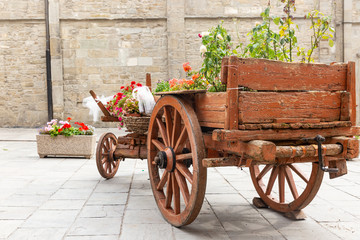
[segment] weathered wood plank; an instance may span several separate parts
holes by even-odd
[[[346,91],[349,92],[350,92],[350,107],[351,111],[350,120],[355,127],[356,123],[356,97],[355,78],[355,62],[348,62],[347,69],[346,87]]]
[[[229,64],[237,67],[238,85],[257,90],[315,90],[338,91],[345,90],[346,84],[347,64],[331,64],[333,65],[320,64],[288,63],[277,61],[261,59],[241,58],[235,59]]]
[[[340,92],[327,92],[323,91],[305,92],[253,92],[241,91],[239,95],[239,109],[243,123],[267,123],[272,122],[276,119],[284,117],[289,118],[308,118],[312,119],[317,118],[322,120],[320,121],[337,121],[340,117]]]
[[[340,121],[349,121],[350,119],[351,112],[350,105],[350,93],[348,92],[342,92],[341,94],[341,98],[340,115]]]
[[[342,127],[351,127],[352,125],[350,121],[336,121],[332,122],[328,122],[310,123],[305,123],[307,122],[301,123],[271,123],[251,124],[240,124],[239,127],[240,130],[251,130],[272,129],[312,129]]]
[[[351,136],[360,134],[360,127],[343,127],[341,128],[318,129],[315,131],[312,129],[295,129],[289,130],[285,129],[277,130],[270,129],[266,130],[233,130],[217,129],[213,131],[212,135],[212,139],[216,141],[241,141],[262,140],[296,140],[304,138],[314,138],[318,134],[324,137],[345,136]]]
[[[225,128],[228,129],[238,129],[239,119],[239,97],[238,99],[239,92],[237,88],[238,88],[238,83],[237,79],[240,77],[238,72],[237,72],[236,68],[232,67],[228,67],[227,89],[227,97],[226,106],[227,104],[226,113],[226,117]],[[238,60],[238,58],[232,55],[229,59],[229,65],[231,66],[236,64]]]

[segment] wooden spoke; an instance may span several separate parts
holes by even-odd
[[[287,165],[304,181],[307,183],[309,182],[308,178],[305,177],[300,170],[301,169],[299,169],[295,166],[291,164]]]
[[[164,111],[166,127],[166,131],[168,142],[168,146],[171,146],[171,142],[170,141],[172,138],[173,122],[172,123],[171,113],[171,109],[170,111],[169,107],[164,107]]]
[[[179,114],[174,108],[174,120],[172,134],[171,142],[170,146],[174,148],[175,146],[176,141],[179,136],[181,127],[181,119]]]
[[[116,166],[116,162],[114,161],[111,162],[113,168],[117,167]]]
[[[192,157],[192,153],[187,153],[185,154],[180,154],[176,155],[176,161],[179,161],[187,159],[191,159]]]
[[[104,157],[101,161],[102,165],[103,164],[107,161],[107,157]]]
[[[167,183],[166,195],[165,204],[165,208],[170,208],[171,206],[172,197],[173,193],[172,184],[172,179],[171,181],[172,175],[170,174],[168,174]]]
[[[186,142],[187,138],[187,134],[186,127],[184,126],[179,137],[178,141],[177,141],[175,146],[174,148],[174,152],[177,153],[181,152]]]
[[[173,197],[174,197],[174,212],[175,214],[179,214],[180,212],[180,193],[178,184],[173,172],[170,174],[172,175],[171,180],[172,178]]]
[[[107,172],[108,174],[109,163],[107,162],[106,161],[104,167],[105,165],[105,172]]]
[[[293,177],[291,170],[288,166],[286,166],[284,167],[285,171],[285,176],[289,187],[294,198],[295,199],[297,199],[299,196]]]
[[[162,120],[157,117],[156,120],[159,130],[159,131],[164,142],[166,146],[169,146],[168,137],[167,139],[166,129],[162,121]]]
[[[112,164],[110,163],[108,163],[109,168],[107,169],[109,170],[108,173],[111,173],[112,169]]]
[[[169,172],[165,171],[162,176],[160,180],[160,181],[157,186],[157,190],[162,190],[165,184],[168,179],[168,173]]]
[[[165,146],[165,145],[158,140],[156,139],[152,139],[151,141],[159,151],[164,151],[166,147]]]
[[[269,164],[264,167],[264,168],[257,177],[256,179],[259,180],[263,178],[264,175],[265,177],[265,174],[274,166]]]
[[[268,195],[270,195],[275,181],[277,177],[279,169],[277,168],[279,167],[274,166],[271,173],[267,186],[265,194]]]
[[[176,163],[176,168],[189,182],[191,185],[193,182],[193,176],[192,174],[189,170],[184,164],[180,163]]]
[[[174,172],[174,173],[182,194],[185,204],[186,206],[189,202],[189,200],[190,196],[188,187],[185,179],[183,175],[182,176],[176,168]]]
[[[284,168],[285,167],[281,166],[279,168],[279,175],[278,179],[279,187],[279,195],[280,203],[284,203],[285,201],[285,179]]]

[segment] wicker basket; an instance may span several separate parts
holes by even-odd
[[[123,120],[125,124],[127,129],[132,132],[140,134],[143,134],[147,132],[150,120],[150,117],[146,116],[137,117],[129,116],[123,116]]]

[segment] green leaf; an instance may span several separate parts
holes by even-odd
[[[334,46],[334,43],[332,39],[329,39],[329,46],[332,47]]]
[[[277,17],[273,19],[273,22],[277,25],[279,25],[280,21],[280,17]]]

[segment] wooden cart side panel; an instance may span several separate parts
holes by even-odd
[[[355,72],[355,62],[348,62],[347,74],[346,79],[346,91],[349,92],[350,92],[350,104],[349,102],[350,108],[350,120],[355,127],[356,123],[356,99]]]
[[[239,123],[269,123],[276,122],[276,119],[287,118],[318,119],[322,122],[338,121],[340,116],[341,96],[341,92],[327,92],[323,91],[315,92],[249,92],[241,91],[239,95]]]
[[[251,89],[262,90],[308,90],[331,91],[342,91],[347,90],[347,74],[349,74],[348,67],[351,69],[352,64],[347,65],[345,63],[329,65],[323,64],[288,63],[270,60],[260,59],[255,59],[247,58],[248,59],[237,58],[233,59],[231,57],[232,61],[229,65],[229,73],[232,68],[236,69],[238,85],[247,87]]]
[[[221,92],[211,93],[209,92],[205,94],[196,94],[194,99],[195,101],[195,111],[197,115],[200,125],[206,127],[220,128],[224,128],[225,116],[226,94],[225,92]]]

